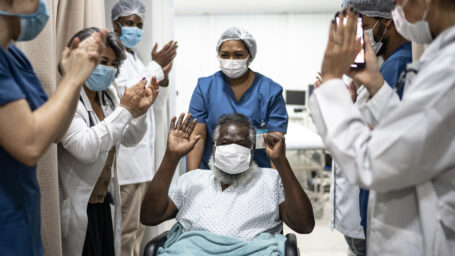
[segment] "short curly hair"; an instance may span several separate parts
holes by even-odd
[[[245,115],[237,113],[233,113],[231,114],[227,114],[220,116],[215,127],[213,134],[213,141],[215,144],[218,139],[220,135],[220,129],[224,124],[234,122],[245,126],[248,127],[249,131],[249,136],[248,138],[251,144],[251,145],[255,145],[255,141],[256,133],[254,126],[250,120]]]

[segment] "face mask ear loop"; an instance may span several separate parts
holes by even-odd
[[[426,17],[428,13],[430,7],[428,6],[427,6],[425,11],[424,12],[422,19],[424,22],[426,19]]]
[[[382,42],[383,39],[385,34],[387,31],[387,27],[385,27],[385,29],[380,40],[378,41],[381,42]],[[379,23],[379,20],[378,21]],[[376,25],[375,24],[375,26],[376,26]]]

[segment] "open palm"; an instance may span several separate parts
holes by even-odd
[[[196,119],[193,120],[193,122],[190,122],[192,115],[189,113],[185,118],[185,113],[182,113],[176,123],[176,117],[172,117],[170,129],[168,137],[168,151],[177,155],[180,157],[190,152],[194,147],[197,142],[202,136],[197,136],[191,139],[190,137],[196,124]]]

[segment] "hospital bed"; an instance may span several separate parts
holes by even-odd
[[[325,158],[325,148],[322,140],[320,136],[308,127],[308,125],[300,119],[291,119],[288,128],[286,136],[286,155],[295,174],[300,183],[308,195],[312,203],[315,218],[320,218],[323,214],[323,207],[328,198],[326,191],[330,184],[330,173],[325,170],[326,163]]]

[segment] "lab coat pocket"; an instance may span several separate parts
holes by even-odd
[[[61,210],[61,223],[62,235],[63,237],[67,237],[69,229],[70,219],[70,203],[69,199],[65,199],[62,203]]]
[[[442,223],[444,226],[454,231],[455,231],[455,209],[447,204],[443,203],[444,202],[439,202],[438,207],[438,218]]]
[[[394,227],[382,222],[376,218],[372,218],[369,235],[368,250],[368,255],[414,255],[412,256],[422,255],[424,251],[423,244],[423,238],[418,234],[402,228]]]

